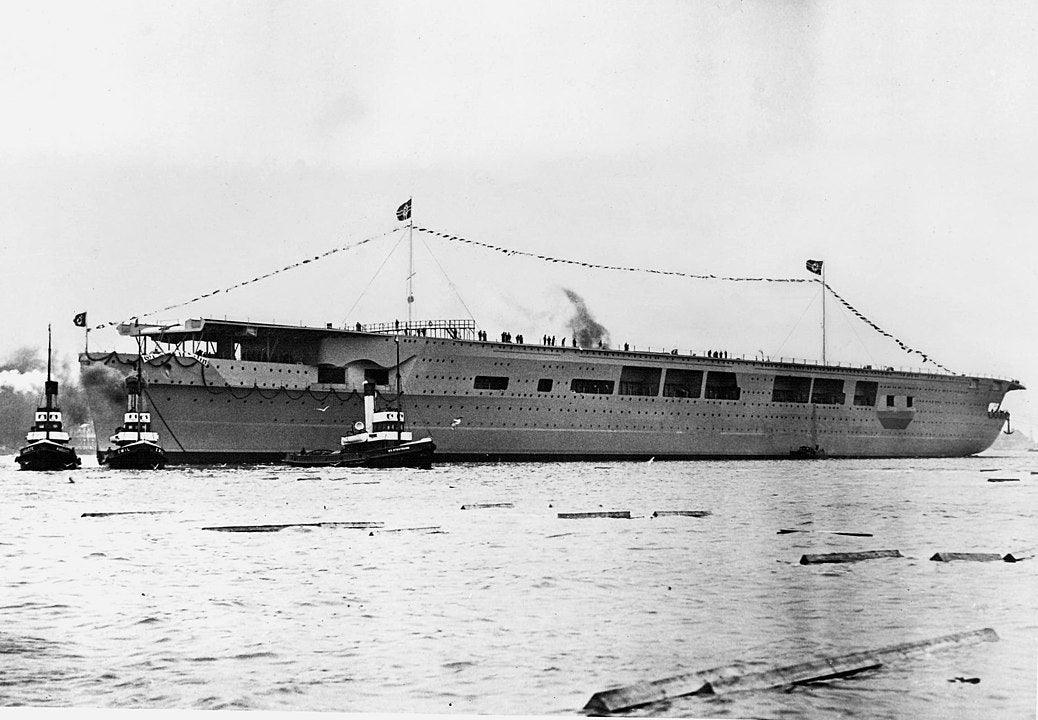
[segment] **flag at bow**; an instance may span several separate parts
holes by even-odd
[[[822,273],[823,261],[819,260],[810,260],[810,259],[806,261],[806,269],[811,272],[819,275]]]
[[[87,312],[82,312],[75,315],[73,321],[75,326],[80,327],[86,327],[87,319]]]
[[[403,221],[411,218],[411,209],[412,201],[409,197],[409,200],[399,206],[396,212],[397,219]]]

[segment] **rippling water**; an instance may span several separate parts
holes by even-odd
[[[595,691],[738,662],[753,667],[773,666],[986,627],[995,628],[1002,640],[905,660],[858,677],[798,689],[679,699],[632,713],[700,717],[1034,717],[1038,637],[1038,559],[1020,563],[930,562],[938,550],[1034,554],[1038,541],[1038,454],[953,460],[444,465],[429,471],[206,467],[135,473],[87,467],[77,472],[19,473],[10,457],[0,458],[0,705],[575,715]],[[802,553],[898,548],[905,557],[840,565],[800,566]],[[381,530],[300,526],[263,534],[204,531],[208,526],[323,522],[383,522]],[[630,510],[633,519],[558,519],[557,512]],[[708,517],[651,517],[654,510],[710,510]],[[461,510],[472,503],[513,503],[512,507]],[[820,530],[867,532],[875,537],[836,536]],[[956,676],[981,678],[979,685],[948,681]],[[1019,482],[990,483],[990,477],[1017,477]],[[814,531],[778,535],[783,527]]]

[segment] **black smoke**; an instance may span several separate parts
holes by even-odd
[[[573,291],[563,288],[564,293],[573,305],[575,314],[569,321],[569,326],[575,342],[579,347],[585,348],[598,347],[601,343],[601,347],[608,347],[610,339],[606,328],[593,319],[583,299]]]
[[[83,389],[98,399],[110,405],[116,412],[120,412],[126,400],[126,392],[123,375],[109,367],[99,364],[92,364],[81,367],[80,378]]]

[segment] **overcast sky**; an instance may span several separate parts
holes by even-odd
[[[483,2],[207,2],[6,3],[0,28],[0,281],[3,303],[0,357],[21,346],[43,344],[46,322],[54,322],[56,347],[71,356],[84,340],[70,318],[85,309],[93,326],[173,304],[395,227],[394,208],[413,194],[416,223],[489,244],[588,262],[722,275],[806,277],[805,259],[824,259],[831,286],[878,325],[955,371],[1013,377],[1038,387],[1038,248],[1038,76],[1038,10],[1033,2]],[[491,334],[568,335],[566,287],[579,294],[617,344],[818,358],[821,299],[815,286],[691,281],[546,264],[416,235],[415,317],[473,317]],[[387,261],[397,235],[153,319],[219,316],[315,323],[405,318],[406,239]],[[835,361],[913,366],[922,364],[829,300],[829,357]],[[95,331],[91,348],[122,346],[113,331]],[[1018,392],[1014,408],[1027,416],[1026,395]]]

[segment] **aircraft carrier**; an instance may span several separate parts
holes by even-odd
[[[148,405],[170,463],[271,463],[303,448],[336,448],[344,432],[363,416],[363,383],[376,382],[380,405],[402,409],[415,437],[431,436],[443,461],[528,460],[861,457],[871,458],[968,456],[988,449],[1010,417],[1000,406],[1006,392],[1024,388],[1017,380],[877,368],[598,348],[583,348],[490,340],[469,320],[403,322],[345,328],[311,327],[199,318],[171,326],[122,324],[118,332],[142,340],[142,371]],[[120,423],[125,402],[124,377],[135,372],[139,354],[81,353],[80,362],[97,438],[109,437]]]

